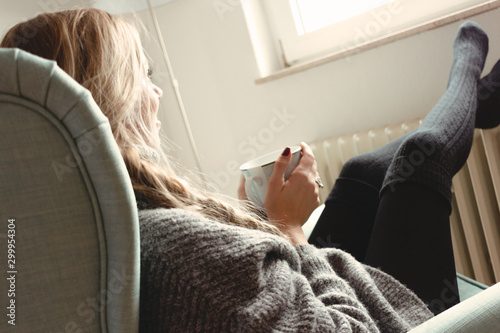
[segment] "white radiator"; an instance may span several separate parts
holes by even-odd
[[[476,130],[472,151],[466,164],[453,180],[453,211],[451,217],[451,227],[456,266],[458,272],[475,279],[480,282],[490,285],[500,281],[500,128],[490,130]],[[310,143],[315,155],[318,165],[318,170],[326,189],[320,192],[321,201],[325,200],[336,179],[340,172],[342,165],[351,157],[377,148],[414,129],[420,125],[420,119],[395,125],[379,128]]]

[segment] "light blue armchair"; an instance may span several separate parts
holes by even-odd
[[[139,303],[140,252],[137,210],[130,180],[107,120],[95,103],[89,92],[78,84],[53,63],[15,49],[0,49],[0,253],[2,272],[0,283],[1,317],[0,332],[138,332]]]
[[[129,177],[107,121],[88,92],[57,67],[54,63],[15,49],[0,49],[0,259],[7,278],[0,279],[0,299],[4,313],[0,322],[0,332],[137,332],[139,311],[140,247],[136,205]],[[500,332],[500,284],[483,291],[418,327],[411,332]],[[461,279],[461,290],[469,290],[470,296],[478,291],[467,279]],[[11,257],[8,263],[9,245]]]

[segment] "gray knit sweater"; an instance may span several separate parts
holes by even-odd
[[[318,249],[311,245],[292,245],[284,239],[260,231],[250,230],[208,219],[199,214],[178,209],[145,209],[139,211],[141,242],[140,332],[343,332],[404,332],[430,318],[432,314],[414,293],[390,276],[377,269],[365,266],[343,251],[332,249]]]

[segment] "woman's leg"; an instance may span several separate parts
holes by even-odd
[[[308,241],[319,248],[324,247],[335,247],[343,250],[351,254],[359,261],[364,261],[366,250],[379,204],[379,193],[388,168],[398,148],[407,136],[407,134],[373,151],[353,157],[345,163],[338,178],[325,203],[325,207]]]
[[[381,198],[380,205],[374,225],[373,231],[364,262],[371,266],[380,268],[393,276],[413,290],[429,307],[436,314],[458,303],[459,301],[455,267],[450,231],[449,215],[451,211],[448,201],[439,193],[419,183],[413,182],[407,182],[395,185],[396,191],[385,191]]]
[[[389,167],[382,187],[380,201],[365,259],[365,263],[382,269],[395,277],[412,289],[430,306],[433,311],[438,312],[458,302],[454,262],[449,229],[449,215],[451,211],[451,179],[465,163],[471,148],[474,129],[477,100],[477,83],[483,67],[487,51],[487,36],[478,25],[468,22],[460,27],[454,42],[454,59],[451,71],[448,89],[438,103],[425,118],[421,126],[403,141]]]
[[[494,66],[491,72],[480,81],[478,88],[478,103],[476,121],[476,127],[487,129],[494,128],[500,124],[500,59]]]
[[[373,225],[379,204],[379,193],[388,168],[398,148],[410,133],[395,140],[373,151],[353,157],[344,165],[338,178],[325,203],[325,208],[316,225],[309,239],[310,243],[315,245],[319,248],[324,247],[336,247],[350,253],[359,261],[364,260]],[[488,75],[481,79],[478,86],[475,127],[486,129],[497,127],[500,123],[500,59]]]

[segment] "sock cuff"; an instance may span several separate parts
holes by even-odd
[[[394,191],[397,184],[408,181],[417,182],[434,190],[441,194],[448,202],[451,207],[452,199],[452,193],[451,189],[453,176],[448,173],[440,164],[428,159],[427,159],[420,165],[416,166],[409,162],[412,160],[407,156],[399,156],[393,160],[388,170],[382,186],[381,192],[388,190]]]

